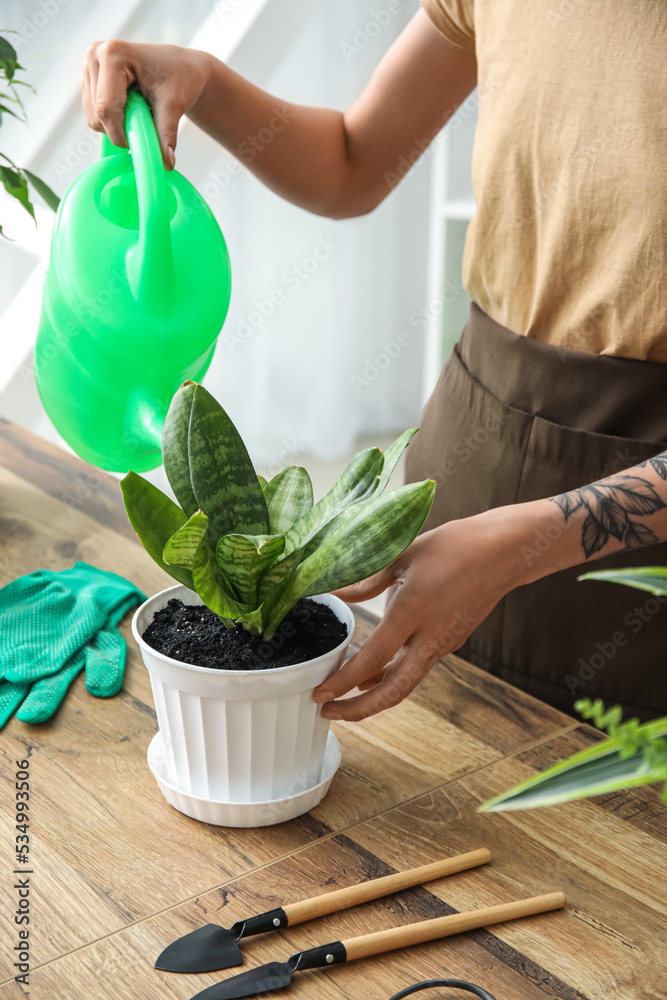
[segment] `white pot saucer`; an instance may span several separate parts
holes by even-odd
[[[226,802],[203,798],[182,791],[167,780],[161,732],[157,733],[150,743],[147,754],[148,764],[164,797],[176,809],[197,820],[219,826],[241,828],[254,828],[282,823],[295,818],[313,809],[326,795],[341,761],[341,749],[337,737],[330,730],[327,741],[322,771],[323,778],[315,785],[291,796],[263,802]]]

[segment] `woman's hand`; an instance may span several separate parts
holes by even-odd
[[[126,148],[128,144],[124,126],[124,114],[127,90],[135,82],[150,104],[156,124],[165,168],[172,169],[174,165],[178,123],[181,117],[197,103],[209,78],[214,60],[205,52],[169,45],[137,44],[115,40],[96,42],[89,47],[83,68],[82,85],[84,111],[90,127],[97,131],[106,133],[115,145]]]
[[[525,580],[529,571],[521,551],[523,527],[519,525],[516,512],[531,505],[518,505],[494,510],[443,525],[421,535],[391,566],[362,582],[340,590],[336,595],[348,602],[365,601],[396,585],[383,618],[359,652],[316,689],[313,700],[324,705],[322,713],[326,718],[358,721],[399,703],[413,690],[441,657],[459,648],[505,594]],[[357,687],[364,693],[348,699],[335,700]]]

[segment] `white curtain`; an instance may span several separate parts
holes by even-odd
[[[222,401],[241,429],[257,464],[285,460],[302,450],[326,460],[350,450],[359,434],[393,432],[414,423],[419,417],[423,347],[414,316],[425,302],[428,201],[428,166],[420,164],[372,215],[340,222],[313,216],[281,200],[245,171],[231,176],[229,155],[222,153],[199,185],[209,199],[228,242],[232,261],[233,292],[229,315],[206,384]],[[363,88],[380,58],[419,7],[417,1],[389,5],[369,0],[325,1],[314,10],[268,87],[280,99],[344,109]]]

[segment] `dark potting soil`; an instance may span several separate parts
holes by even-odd
[[[246,670],[269,669],[297,664],[326,653],[341,643],[347,634],[346,627],[328,606],[308,599],[301,599],[282,621],[271,640],[267,641],[240,627],[228,629],[217,615],[205,606],[184,605],[179,599],[172,598],[164,608],[158,611],[143,634],[143,639],[157,651],[177,660],[199,666],[229,670]]]

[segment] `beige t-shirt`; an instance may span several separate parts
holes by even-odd
[[[607,355],[667,362],[667,1],[659,0],[421,0],[426,11],[449,40],[476,53],[479,70],[479,120],[473,153],[473,184],[478,208],[468,230],[464,259],[464,284],[472,299],[496,321],[516,332],[550,344]]]

